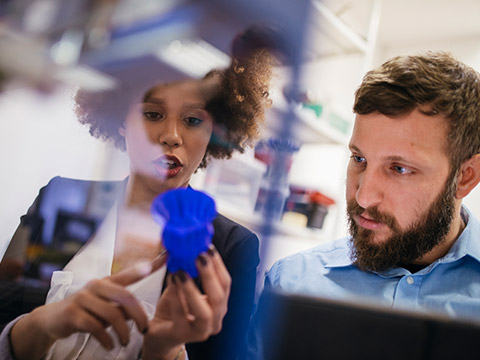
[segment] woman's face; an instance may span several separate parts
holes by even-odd
[[[140,186],[140,190],[152,196],[169,189],[187,186],[192,175],[199,165],[203,158],[212,133],[213,125],[213,120],[211,116],[205,109],[209,91],[205,88],[206,84],[199,80],[190,80],[181,82],[157,86],[148,92],[141,103],[134,106],[127,117],[124,127],[120,129],[120,134],[125,137],[127,150],[130,160],[130,173],[136,177],[135,186]]]

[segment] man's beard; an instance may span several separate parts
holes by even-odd
[[[376,206],[366,210],[359,206],[355,199],[348,201],[347,208],[349,231],[351,236],[350,245],[352,261],[362,270],[380,272],[391,268],[410,264],[427,253],[444,240],[450,229],[455,210],[456,176],[450,175],[443,190],[428,209],[421,215],[420,219],[403,231],[399,227],[394,215],[380,212]],[[391,236],[378,244],[373,243],[374,232],[359,226],[352,218],[356,215],[361,215],[363,212],[374,220],[388,226],[392,232]]]

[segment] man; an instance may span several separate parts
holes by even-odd
[[[376,69],[367,73],[355,95],[354,110],[356,118],[349,146],[351,154],[347,172],[346,191],[349,237],[330,242],[278,261],[267,274],[265,285],[290,292],[341,299],[368,298],[390,307],[439,312],[462,318],[480,316],[480,223],[462,204],[462,200],[480,181],[480,74],[443,52],[430,52],[422,55],[395,57]]]
[[[462,204],[462,200],[480,182],[480,74],[443,52],[430,52],[422,55],[395,57],[376,69],[367,73],[355,94],[354,109],[356,118],[349,146],[351,154],[347,172],[346,190],[347,210],[350,236],[315,247],[280,260],[273,265],[265,278],[265,287],[292,293],[324,297],[332,299],[369,301],[392,308],[441,313],[460,318],[480,318],[480,223]],[[262,315],[258,311],[250,331],[244,359],[260,359],[263,352],[258,321]]]

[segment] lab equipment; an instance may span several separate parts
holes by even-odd
[[[299,146],[292,141],[276,139],[271,138],[267,141],[260,142],[256,147],[255,152],[255,157],[267,164],[268,167],[263,179],[258,195],[255,211],[260,212],[266,210],[265,215],[275,220],[279,220],[283,213],[285,202],[290,193],[288,181],[288,175],[292,162],[292,155],[299,150]]]

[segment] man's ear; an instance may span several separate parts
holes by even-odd
[[[118,130],[119,134],[123,137],[125,137],[125,127],[123,124]]]
[[[473,188],[479,183],[480,179],[480,154],[476,154],[471,158],[466,161],[461,165],[460,170],[458,177],[458,183],[456,195],[456,199],[461,199],[468,195]]]

